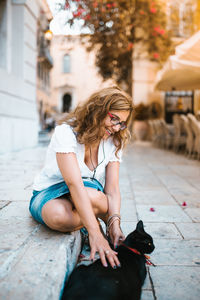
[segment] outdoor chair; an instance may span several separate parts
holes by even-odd
[[[148,120],[149,127],[150,131],[150,139],[154,145],[156,142],[156,131],[154,125],[154,120]]]
[[[151,137],[151,139],[154,145],[158,146],[159,144],[159,133],[157,123],[156,125],[157,121],[156,123],[157,120],[149,120],[148,122],[150,127]]]
[[[177,152],[182,148],[184,148],[186,144],[186,132],[184,126],[183,128],[183,124],[182,120],[178,114],[174,114],[173,117],[174,132],[173,147],[174,151]]]
[[[156,132],[156,144],[159,148],[160,147],[164,148],[165,136],[164,131],[162,127],[162,125],[160,121],[160,119],[156,119],[155,121],[154,119],[154,125]]]
[[[192,156],[194,144],[194,139],[195,139],[193,131],[191,127],[190,122],[187,116],[183,115],[180,115],[181,120],[183,121],[183,125],[187,134],[186,141],[186,154],[190,157]]]
[[[161,119],[160,122],[160,126],[161,124],[164,135],[164,143],[163,143],[165,148],[168,149],[173,145],[174,129],[173,125],[167,124],[164,119]]]
[[[194,154],[197,154],[197,158],[199,161],[200,157],[200,123],[193,114],[190,113],[187,115],[191,125],[191,127],[193,131],[194,137],[195,137],[194,139],[194,143],[193,148]]]

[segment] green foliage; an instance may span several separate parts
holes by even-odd
[[[92,34],[89,37],[90,46],[87,48],[90,50],[97,46],[97,51],[96,64],[101,75],[105,78],[113,77],[118,84],[126,83],[130,90],[132,74],[132,62],[133,52],[136,47],[143,50],[136,53],[139,54],[146,52],[150,60],[158,62],[161,65],[167,58],[171,51],[171,43],[170,34],[166,29],[166,21],[165,6],[161,0],[114,0],[116,1],[100,0],[93,1],[87,0],[72,0],[66,1],[65,8],[73,10],[73,16],[68,22],[72,25],[76,19],[80,19],[84,22],[83,26],[89,28]]]

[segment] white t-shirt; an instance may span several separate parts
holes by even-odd
[[[52,185],[56,184],[64,180],[60,171],[58,167],[56,157],[56,153],[68,153],[72,152],[76,154],[82,177],[93,177],[94,172],[90,170],[84,161],[85,151],[85,145],[78,143],[76,136],[71,127],[67,124],[63,124],[56,127],[47,150],[46,158],[44,167],[41,171],[35,178],[33,186],[33,190],[40,191],[47,188]],[[95,177],[104,187],[105,183],[105,169],[108,163],[112,161],[117,161],[121,162],[122,151],[120,150],[117,158],[115,154],[116,148],[111,137],[105,140],[101,140],[98,151],[98,165],[95,173]]]

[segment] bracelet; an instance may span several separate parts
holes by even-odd
[[[118,217],[121,221],[121,216],[118,214],[114,214],[110,216],[109,217],[107,221],[107,225],[109,225],[110,220],[114,217]]]
[[[106,234],[108,237],[110,228],[117,219],[119,222],[120,225],[121,216],[118,214],[115,214],[111,215],[108,219],[106,229]]]

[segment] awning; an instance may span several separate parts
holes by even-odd
[[[200,89],[200,30],[197,33],[180,45],[176,47],[175,51],[175,55],[169,57],[167,61],[162,70],[157,73],[155,85],[155,89],[166,91],[169,91],[174,89],[179,90],[189,90]]]

